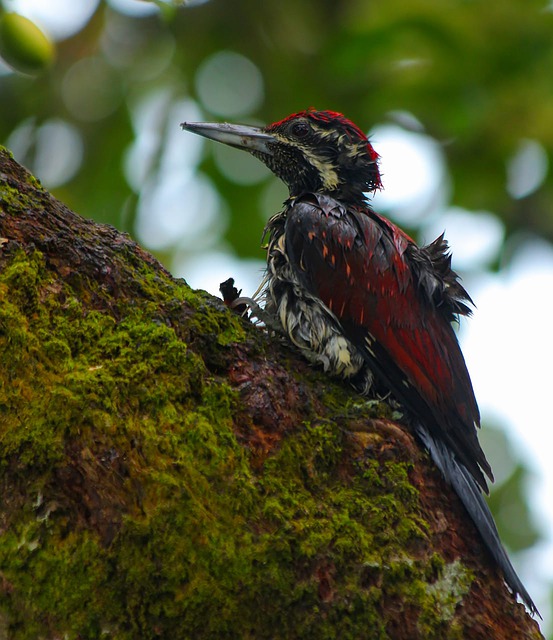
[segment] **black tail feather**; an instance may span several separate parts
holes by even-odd
[[[468,470],[457,460],[452,452],[441,442],[433,438],[429,431],[419,423],[413,425],[418,436],[429,451],[433,460],[447,481],[452,487],[461,500],[479,532],[484,542],[495,561],[502,571],[505,581],[515,595],[519,595],[532,614],[536,614],[541,617],[534,603],[517,574],[501,542],[493,517],[478,485]]]

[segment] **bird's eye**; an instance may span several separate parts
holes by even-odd
[[[297,122],[292,125],[290,132],[293,136],[299,139],[305,138],[309,134],[310,130],[309,125],[305,122]]]

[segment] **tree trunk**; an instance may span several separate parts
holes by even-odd
[[[234,639],[353,638],[386,639],[489,638],[541,638],[537,625],[514,600],[492,564],[470,520],[425,453],[383,403],[369,403],[309,366],[284,342],[230,313],[220,301],[175,279],[148,253],[111,227],[82,219],[48,194],[7,152],[0,152],[0,421],[0,638]]]

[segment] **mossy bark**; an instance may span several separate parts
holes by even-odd
[[[0,638],[228,639],[359,638],[381,639],[454,638],[541,638],[537,625],[513,599],[491,563],[470,521],[423,451],[385,405],[363,401],[353,391],[307,366],[283,341],[243,321],[206,293],[191,290],[124,234],[79,217],[51,196],[4,151],[0,152]]]

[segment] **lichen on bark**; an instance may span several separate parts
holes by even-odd
[[[52,197],[4,152],[0,154],[0,617],[0,634],[14,640],[45,638],[187,639],[250,638],[540,638],[537,626],[513,600],[490,563],[469,520],[424,453],[383,403],[365,403],[350,390],[308,367],[282,340],[247,324],[206,293],[191,291],[131,240],[110,227],[83,220]]]

